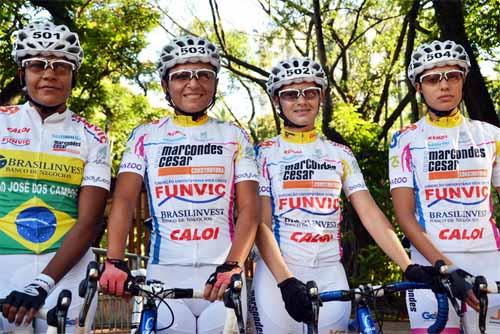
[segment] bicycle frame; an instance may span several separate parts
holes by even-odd
[[[158,315],[155,301],[160,299],[184,299],[188,298],[203,299],[203,292],[191,289],[182,289],[176,288],[170,289],[166,289],[163,283],[158,281],[148,281],[144,284],[145,276],[136,276],[134,282],[129,282],[127,289],[134,297],[134,306],[132,318],[132,326],[131,334],[153,334],[157,333],[156,322]],[[230,304],[235,311],[239,330],[241,334],[245,333],[245,327],[241,310],[241,306],[240,293],[242,285],[241,279],[235,279],[231,278],[231,289],[228,289],[224,295],[224,299]],[[136,273],[144,274],[143,270]]]

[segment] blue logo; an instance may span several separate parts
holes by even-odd
[[[427,312],[423,312],[422,314],[422,318],[426,320],[435,320],[437,316],[436,313]]]
[[[45,207],[31,207],[20,212],[16,218],[15,225],[16,223],[17,230],[20,235],[27,240],[34,243],[41,243],[50,239],[55,232],[57,221],[55,215],[50,210]]]

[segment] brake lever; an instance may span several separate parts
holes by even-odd
[[[486,333],[486,316],[488,307],[487,284],[486,278],[483,276],[476,276],[473,287],[473,291],[476,296],[479,300],[479,327],[481,334]]]
[[[439,280],[442,286],[456,313],[460,317],[462,317],[464,312],[461,306],[458,302],[457,299],[453,293],[452,286],[450,280],[449,281],[448,267],[443,260],[439,260],[435,262],[435,267],[438,271],[440,275]]]
[[[315,281],[308,281],[306,284],[306,288],[312,303],[313,318],[312,323],[308,328],[308,333],[310,334],[314,334],[318,333],[319,310],[322,305],[321,301],[319,297],[319,290],[317,285]]]

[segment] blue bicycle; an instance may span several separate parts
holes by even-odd
[[[162,282],[154,280],[145,281],[145,272],[136,271],[132,271],[133,280],[129,281],[126,289],[134,298],[131,333],[138,334],[154,334],[160,331],[167,329],[173,325],[174,321],[174,314],[166,301],[168,299],[199,299],[203,298],[203,292],[191,289],[171,288],[166,288]],[[238,326],[238,330],[240,334],[245,334],[245,326],[242,309],[241,298],[241,291],[243,284],[240,275],[233,275],[230,286],[224,294],[224,304],[229,308],[233,309],[235,313]],[[164,328],[157,328],[158,307],[159,303],[164,303],[170,311],[172,316],[171,323]],[[232,324],[227,322],[225,330],[231,330]]]
[[[424,283],[408,282],[397,282],[379,286],[369,286],[371,285],[361,286],[356,289],[329,291],[319,292],[315,282],[309,281],[307,285],[313,304],[313,312],[314,316],[313,323],[308,326],[308,334],[318,333],[318,327],[319,309],[323,302],[336,301],[353,301],[355,309],[355,318],[350,325],[350,330],[363,334],[375,334],[382,333],[382,328],[379,328],[375,322],[370,310],[369,305],[375,299],[391,293],[413,289],[432,289]],[[435,322],[428,329],[429,334],[439,333],[444,329],[448,319],[448,301],[446,293],[435,293],[436,298],[438,305],[438,310]]]

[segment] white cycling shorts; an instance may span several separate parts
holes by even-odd
[[[233,330],[236,325],[234,313],[233,309],[226,309],[222,301],[211,302],[201,299],[185,299],[173,300],[166,300],[172,311],[170,312],[165,304],[161,304],[158,310],[158,318],[157,325],[158,333],[181,334],[214,334],[225,333],[229,330]],[[205,265],[198,267],[189,266],[149,264],[147,270],[147,279],[154,279],[163,282],[167,288],[192,288],[196,290],[203,290],[206,282],[209,277],[216,269],[216,265]],[[247,310],[247,297],[245,280],[243,280],[244,284],[241,295],[244,316],[246,316]],[[171,324],[169,329],[160,330]],[[174,317],[172,324],[172,312]]]
[[[427,333],[427,329],[435,320],[437,309],[437,304],[433,293],[429,290],[408,290],[406,294],[406,299],[412,334],[418,334]],[[460,253],[445,253],[457,266],[475,276],[480,275],[484,276],[489,280],[500,281],[500,252],[496,251],[492,252]],[[466,333],[479,333],[478,324],[478,316],[477,312],[467,306],[462,325],[460,324],[460,320],[450,302],[449,309],[449,315],[446,329],[441,333],[450,334],[459,334],[461,325]],[[486,322],[487,330],[488,334],[500,334],[500,295],[494,294],[488,294],[488,310]],[[411,257],[414,263],[425,265],[430,265],[428,261],[416,250],[412,250]]]
[[[306,333],[306,326],[293,320],[286,311],[282,297],[276,281],[262,259],[257,261],[252,290],[249,302],[249,311],[253,321],[253,333],[258,334],[273,334]],[[288,265],[289,269],[293,274],[297,278],[305,283],[310,280],[316,281],[320,292],[330,290],[349,289],[345,272],[341,262],[333,265],[318,267],[308,267],[292,265]],[[346,333],[350,314],[351,306],[351,302],[328,302],[323,304],[319,317],[319,333],[323,334],[342,333]]]
[[[0,262],[0,297],[4,298],[13,290],[20,290],[38,276],[55,254],[54,252],[40,255],[28,254],[0,255]],[[72,301],[68,312],[66,333],[73,333],[83,301],[78,294],[78,287],[80,283],[85,277],[87,266],[90,261],[95,260],[95,257],[90,249],[83,257],[58,283],[48,297],[44,306],[45,308],[50,309],[56,305],[60,290],[66,289],[70,290],[72,294]],[[35,332],[31,325],[27,326],[17,326],[13,323],[11,324],[4,318],[0,314],[0,333],[10,332],[17,333],[46,333],[47,327],[45,320],[36,319],[35,324]],[[97,304],[97,295],[93,300],[87,318],[87,333],[90,333],[90,329],[95,315]]]

